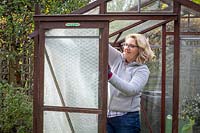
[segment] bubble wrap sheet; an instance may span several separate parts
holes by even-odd
[[[55,106],[64,106],[61,101],[61,97],[63,98],[65,106],[70,107],[95,108],[99,107],[99,55],[99,38],[97,38],[99,35],[99,29],[54,29],[46,32],[45,47],[46,51],[45,58],[45,63],[44,70],[45,68],[44,81],[44,105]],[[49,133],[70,133],[71,131],[67,118],[64,112],[50,112],[46,111],[44,114],[44,132]],[[98,116],[95,114],[73,113],[68,113],[74,129],[78,133],[93,133],[97,132],[98,122]],[[59,96],[55,82],[57,82],[62,96]],[[47,60],[47,56],[49,57],[50,63]],[[53,77],[53,72],[55,75],[55,80]],[[53,70],[52,72],[50,68],[52,66]],[[93,36],[97,36],[96,38]]]

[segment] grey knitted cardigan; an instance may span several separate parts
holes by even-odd
[[[111,46],[109,44],[109,64],[111,68],[111,70],[113,74],[111,78],[109,79],[108,98],[108,109],[112,111],[126,112],[130,112],[139,111],[140,109],[140,100],[141,92],[148,80],[150,72],[146,64],[139,64],[135,62],[127,63],[124,58],[122,53],[117,50]]]

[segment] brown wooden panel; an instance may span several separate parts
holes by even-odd
[[[48,22],[53,21],[51,22],[60,21],[82,21],[86,22],[87,19],[88,23],[90,21],[104,21],[121,20],[176,20],[177,18],[177,14],[173,13],[156,14],[150,13],[152,14],[146,14],[142,13],[138,14],[125,14],[120,13],[116,14],[109,14],[91,15],[71,15],[73,14],[65,15],[35,15],[34,18],[35,21],[44,21]]]

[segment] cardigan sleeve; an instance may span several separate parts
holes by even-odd
[[[111,65],[112,66],[116,60],[119,60],[117,59],[121,58],[121,52],[114,48],[109,44],[109,65]]]
[[[146,67],[141,67],[143,68],[139,68],[134,74],[131,80],[128,82],[120,78],[115,74],[113,72],[113,74],[109,81],[113,86],[124,94],[128,96],[130,96],[140,93],[146,84],[148,80],[150,72],[148,68]]]

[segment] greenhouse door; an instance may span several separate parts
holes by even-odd
[[[36,133],[91,133],[99,133],[106,132],[107,89],[107,76],[107,72],[108,50],[108,22],[106,21],[84,21],[74,18],[72,19],[77,21],[72,21],[70,17],[60,20],[53,19],[51,22],[47,16],[47,21],[43,19],[35,19],[35,21],[38,25],[38,40],[36,40],[35,54],[34,89],[34,117],[33,132]]]

